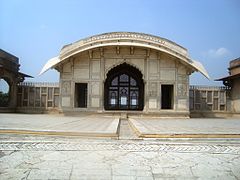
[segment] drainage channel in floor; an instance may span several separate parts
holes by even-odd
[[[130,126],[129,122],[127,118],[122,118],[120,119],[119,132],[119,139],[123,140],[124,139],[139,139],[139,137],[135,134],[133,130]]]

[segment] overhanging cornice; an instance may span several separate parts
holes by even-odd
[[[55,68],[58,64],[63,62],[68,59],[68,58],[84,51],[102,47],[111,46],[131,46],[148,48],[163,52],[171,55],[175,57],[186,64],[188,64],[194,71],[198,71],[208,78],[209,77],[207,72],[200,62],[195,61],[190,59],[187,50],[181,46],[167,39],[151,35],[141,33],[121,32],[115,32],[111,33],[107,33],[93,36],[89,37],[68,45],[64,46],[60,52],[60,55],[49,60],[45,65],[42,70],[40,74],[44,73],[46,71],[51,68]]]

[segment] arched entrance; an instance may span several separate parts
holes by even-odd
[[[104,106],[106,110],[143,110],[144,102],[144,85],[142,77],[142,73],[137,69],[132,66],[131,66],[126,63],[122,63],[124,64],[119,65],[108,72],[106,80],[104,86]]]
[[[0,107],[7,107],[9,106],[9,102],[10,96],[9,98],[10,92],[9,94],[10,90],[10,87],[8,82],[5,78],[1,78],[0,76]]]

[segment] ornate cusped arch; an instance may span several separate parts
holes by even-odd
[[[143,110],[144,104],[144,88],[143,75],[140,70],[126,63],[123,63],[111,69],[107,74],[106,79],[104,85],[104,106],[105,110]]]
[[[105,81],[107,77],[107,76],[111,70],[112,70],[116,67],[123,64],[127,64],[132,67],[138,70],[140,74],[141,73],[142,74],[142,78],[144,81],[144,74],[143,69],[140,68],[135,64],[131,62],[126,60],[127,59],[122,59],[124,60],[115,63],[111,66],[106,69],[105,72]]]

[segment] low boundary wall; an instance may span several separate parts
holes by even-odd
[[[230,97],[231,89],[223,86],[190,86],[189,91],[189,101],[190,117],[231,117],[235,115],[232,111],[232,102]],[[60,113],[59,104],[59,96],[60,92],[59,83],[54,83],[42,82],[38,83],[32,82],[23,82],[18,84],[17,89],[17,107],[15,112],[30,113]]]
[[[23,82],[18,84],[17,93],[17,106],[16,111],[18,112],[35,113],[54,112],[58,112],[59,106],[59,95],[60,91],[59,87],[59,83],[39,83],[27,82]]]

